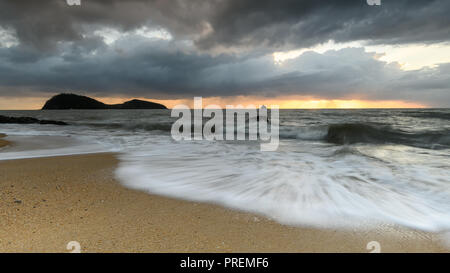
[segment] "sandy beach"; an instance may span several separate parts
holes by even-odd
[[[382,252],[445,252],[449,251],[439,242],[439,235],[389,226],[376,228],[370,231],[355,230],[351,231],[323,230],[285,226],[259,216],[233,210],[210,204],[190,202],[151,195],[122,187],[114,178],[114,171],[118,163],[114,154],[95,154],[87,155],[18,160],[0,161],[0,252],[68,252],[65,247],[69,241],[79,241],[82,252],[370,252],[365,248],[369,241],[379,241]]]

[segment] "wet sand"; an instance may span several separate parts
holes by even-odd
[[[2,138],[6,137],[6,135],[1,133],[0,134],[0,148],[10,145],[10,142],[3,139]]]
[[[260,216],[232,210],[215,205],[178,200],[152,195],[122,187],[114,177],[114,171],[118,163],[114,154],[94,154],[87,155],[0,161],[0,252],[68,252],[66,246],[69,241],[79,241],[82,252],[370,252],[365,248],[369,241],[379,241],[382,252],[449,252],[441,243],[439,235],[390,226],[377,227],[370,231],[352,230],[348,231],[328,230],[284,226]]]

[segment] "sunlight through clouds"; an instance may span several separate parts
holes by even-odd
[[[0,27],[0,48],[4,47],[8,48],[16,46],[20,43],[19,42],[13,30],[4,28],[1,25]]]
[[[288,51],[273,52],[274,62],[279,65],[282,65],[284,61],[297,58],[306,52],[312,51],[317,53],[322,54],[330,50],[337,50],[354,47],[359,48],[364,48],[366,52],[377,52],[378,60],[390,63],[396,62],[400,64],[401,69],[407,71],[420,69],[426,67],[436,67],[437,64],[450,62],[450,44],[446,43],[428,44],[430,45],[420,44],[392,45],[368,45],[368,42],[362,41],[358,41],[346,43],[336,43],[331,40],[326,43],[309,48],[299,49]]]
[[[172,40],[173,38],[171,34],[167,30],[160,28],[150,28],[146,26],[137,29],[133,31],[127,32],[122,32],[118,30],[113,28],[109,28],[105,27],[94,31],[93,33],[94,35],[102,37],[104,41],[107,45],[111,45],[115,43],[118,39],[124,39],[127,37],[135,35],[143,37],[148,39],[167,40]]]
[[[166,30],[161,28],[159,29],[153,29],[146,26],[143,26],[135,31],[134,33],[138,35],[142,36],[149,39],[155,39],[168,40],[172,40],[173,38],[171,34]]]

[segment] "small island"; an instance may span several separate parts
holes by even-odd
[[[168,109],[164,105],[152,102],[134,99],[120,104],[109,105],[89,97],[73,94],[60,94],[53,97],[46,102],[42,109],[43,110],[60,110],[81,109],[85,110],[90,109]]]

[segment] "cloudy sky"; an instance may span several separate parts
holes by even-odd
[[[70,6],[63,0],[0,0],[0,109],[38,109],[48,97],[60,92],[72,92],[91,96],[113,103],[136,97],[162,102],[170,107],[178,103],[191,101],[195,95],[205,97],[205,103],[228,104],[277,104],[284,108],[347,107],[450,107],[450,0],[381,0],[381,6],[369,6],[366,0],[313,1],[291,0],[279,1],[255,0],[81,0],[81,6]]]

